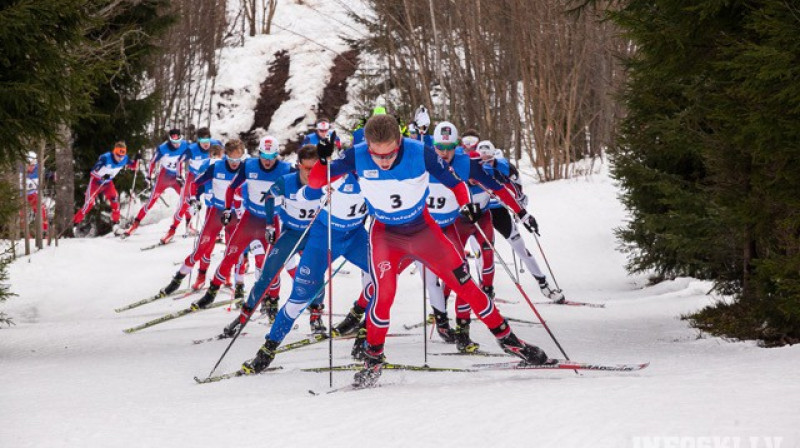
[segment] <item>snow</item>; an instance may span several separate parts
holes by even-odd
[[[276,52],[286,50],[290,57],[290,77],[285,87],[291,97],[278,108],[273,116],[269,129],[257,129],[258,136],[271,135],[283,143],[297,138],[298,133],[308,133],[308,124],[313,124],[316,118],[314,108],[320,99],[336,54],[350,49],[343,38],[357,39],[364,36],[365,29],[356,23],[337,2],[317,0],[305,0],[301,2],[279,2],[273,21],[272,34],[248,37],[241,47],[226,47],[222,50],[215,90],[216,94],[212,114],[214,118],[211,128],[213,134],[227,139],[237,137],[239,133],[248,131],[253,124],[255,106],[259,97],[260,85],[269,75],[268,70]],[[347,5],[360,13],[365,7],[358,1],[348,1]]]
[[[612,231],[625,220],[617,189],[604,168],[600,173],[571,180],[528,185],[532,211],[540,222],[542,246],[568,298],[607,304],[604,309],[542,305],[537,307],[572,360],[614,363],[651,361],[650,367],[637,373],[546,371],[458,373],[385,372],[377,389],[312,396],[307,390],[328,391],[328,374],[300,372],[299,368],[328,365],[327,342],[279,355],[274,364],[284,367],[278,372],[203,385],[194,384],[193,375],[206,376],[229,342],[223,341],[194,345],[191,340],[216,335],[236,314],[222,308],[205,311],[128,335],[121,330],[187,306],[191,298],[176,301],[167,299],[118,314],[112,309],[147,296],[165,286],[191,248],[191,237],[144,253],[139,248],[152,244],[165,232],[170,220],[142,226],[133,237],[68,240],[15,262],[10,269],[13,292],[19,294],[2,307],[18,324],[0,331],[0,447],[257,446],[323,444],[332,448],[369,444],[391,447],[428,446],[543,446],[578,447],[701,446],[712,437],[740,438],[741,447],[754,446],[748,437],[781,437],[781,448],[800,446],[798,421],[800,346],[764,350],[749,342],[733,342],[701,334],[678,317],[712,303],[707,282],[683,278],[646,288],[645,276],[628,277]],[[402,326],[422,319],[420,278],[407,272],[402,277],[392,316],[392,332],[404,332]],[[267,327],[252,323],[219,367],[219,372],[231,371],[254,354]],[[419,365],[424,362],[422,328],[412,337],[387,339],[389,361]],[[500,266],[495,277],[498,296],[521,303],[497,305],[510,317],[536,319]],[[334,312],[346,313],[359,288],[359,276],[351,265],[349,274],[335,277]],[[559,352],[541,326],[513,325],[520,337],[542,346],[553,357]],[[506,359],[428,356],[429,365],[460,367]],[[488,330],[476,321],[471,333],[486,351],[500,352]],[[351,341],[335,341],[334,363],[348,364]],[[309,330],[305,313],[286,342],[302,339]],[[527,272],[521,281],[535,302],[543,300]],[[434,338],[427,346],[431,354],[454,351]],[[347,385],[353,372],[334,373],[334,386]],[[503,258],[511,262],[506,242],[497,241]],[[524,234],[530,250],[537,251],[532,235]],[[292,281],[284,276],[284,300]]]

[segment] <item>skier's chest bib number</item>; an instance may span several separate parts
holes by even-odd
[[[313,219],[317,211],[316,209],[304,209],[300,208],[302,209],[298,209],[298,218],[301,219]]]
[[[428,198],[427,207],[430,209],[443,209],[446,204],[446,198],[442,197],[435,197],[431,196]]]
[[[354,217],[357,215],[363,215],[365,214],[367,210],[367,206],[365,202],[362,202],[359,208],[358,204],[354,204],[350,206],[349,211],[347,215],[347,217]]]
[[[400,195],[396,194],[391,194],[393,195],[390,195],[391,204],[390,205],[392,209],[397,209],[401,207],[402,207],[403,203]]]

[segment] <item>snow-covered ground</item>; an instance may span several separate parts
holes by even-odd
[[[327,343],[279,355],[275,362],[283,371],[198,386],[191,377],[208,373],[228,341],[194,345],[191,340],[215,335],[236,315],[223,309],[209,310],[130,335],[121,330],[189,305],[191,299],[165,300],[117,315],[112,309],[152,294],[165,286],[192,244],[191,239],[143,253],[140,248],[153,243],[166,231],[167,221],[145,226],[129,240],[107,238],[71,240],[16,262],[11,268],[12,289],[19,295],[3,307],[18,325],[0,331],[0,447],[177,447],[322,446],[599,447],[736,447],[800,446],[800,347],[769,349],[700,335],[678,316],[710,303],[708,283],[686,278],[644,288],[645,278],[627,276],[611,230],[626,218],[613,182],[604,174],[528,187],[532,210],[540,223],[543,247],[568,298],[607,304],[604,309],[544,305],[538,308],[572,359],[613,363],[651,361],[650,367],[638,373],[539,371],[462,373],[385,372],[378,389],[313,396],[307,390],[327,391],[329,374],[303,373],[299,368],[328,365]],[[422,319],[421,281],[407,271],[403,275],[392,317],[392,333]],[[423,334],[420,328],[413,337],[388,338],[386,350],[391,362],[423,364]],[[267,327],[251,323],[248,335],[238,340],[218,370],[230,372],[255,353]],[[352,265],[349,274],[335,277],[334,312],[345,313],[358,291],[359,279]],[[518,334],[556,356],[559,352],[540,326],[514,325]],[[461,367],[504,359],[428,356],[430,365]],[[506,274],[498,267],[496,279],[498,298],[521,300]],[[500,352],[488,331],[478,322],[473,324],[473,336],[487,351]],[[523,303],[497,305],[509,316],[534,320],[531,310]],[[335,341],[335,364],[348,363],[351,341]],[[308,330],[306,314],[286,342],[303,338]],[[434,338],[428,345],[430,354],[454,351]],[[527,272],[523,283],[535,300],[542,300]],[[335,387],[349,383],[353,372],[335,373]],[[508,246],[500,240],[497,247],[510,262]],[[537,250],[532,236],[525,234],[530,249]],[[291,282],[284,276],[284,299]]]

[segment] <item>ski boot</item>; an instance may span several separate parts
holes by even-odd
[[[365,351],[367,331],[364,323],[362,323],[355,338],[352,350],[351,351],[351,357],[356,360],[364,360],[366,355],[365,356]]]
[[[196,301],[192,303],[191,308],[194,310],[202,309],[206,308],[213,303],[218,292],[220,287],[212,283],[211,285],[202,297]]]
[[[322,316],[322,312],[325,306],[321,304],[319,305],[313,305],[309,306],[310,315],[310,320],[309,322],[311,330],[313,334],[325,334],[327,331],[327,329],[323,322]]]
[[[132,224],[124,233],[125,237],[128,237],[133,234],[133,233],[138,227],[140,223],[139,219],[135,219]]]
[[[275,352],[280,343],[269,339],[263,345],[258,351],[254,359],[245,362],[242,366],[243,373],[248,374],[257,374],[267,369],[274,359],[276,354]]]
[[[203,288],[205,284],[206,278],[206,270],[201,269],[198,274],[198,276],[195,282],[192,286],[192,290],[197,291]]]
[[[494,301],[495,297],[494,287],[487,285],[482,287],[483,292],[486,294],[490,301]]]
[[[358,305],[356,303],[351,309],[347,316],[336,326],[334,328],[334,336],[340,336],[356,332],[363,317],[365,310]]]
[[[158,293],[158,297],[165,297],[175,292],[180,286],[183,279],[186,275],[179,272],[175,274],[175,275],[169,284]]]
[[[509,332],[506,336],[498,339],[498,343],[503,350],[507,353],[521,358],[523,363],[530,365],[539,365],[546,364],[551,362],[543,350],[536,346],[528,344],[518,339],[513,332]],[[497,328],[490,330],[495,334],[505,331],[509,326],[505,322]]]
[[[479,344],[471,340],[469,335],[470,319],[456,319],[456,327],[454,334],[457,350],[461,353],[473,353],[479,350]]]
[[[245,287],[243,283],[237,283],[235,287],[234,294],[234,299],[243,299],[245,294]]]
[[[382,368],[386,361],[383,351],[383,345],[376,347],[371,345],[366,347],[364,354],[364,368],[356,373],[354,376],[353,386],[358,389],[363,388],[367,388],[375,386],[382,373]]]
[[[563,304],[566,300],[561,290],[559,289],[551,289],[548,284],[546,277],[535,277],[539,284],[540,289],[543,295],[550,300],[557,304]]]
[[[230,324],[223,329],[222,334],[227,338],[232,338],[237,332],[241,326],[241,322],[239,317],[237,316]]]
[[[278,297],[272,297],[268,296],[262,303],[260,311],[262,315],[266,315],[268,318],[270,323],[274,323],[277,316],[279,310],[278,301]]]
[[[160,239],[160,243],[163,245],[167,244],[173,240],[176,230],[175,226],[171,226],[168,231],[166,235],[162,238]]]
[[[453,330],[450,326],[448,316],[446,312],[442,312],[434,309],[433,313],[437,331],[437,333],[442,340],[446,343],[451,344],[456,343],[456,337]]]

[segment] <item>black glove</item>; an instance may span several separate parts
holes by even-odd
[[[196,211],[200,211],[202,206],[200,202],[197,198],[193,197],[189,199],[189,205],[195,209]]]
[[[321,164],[327,164],[328,160],[332,155],[335,149],[336,134],[334,130],[327,138],[320,140],[317,144],[317,151]]]
[[[107,181],[111,179],[111,175],[110,174],[106,174],[103,176],[103,180]]]
[[[536,220],[532,215],[528,214],[526,210],[522,209],[518,215],[522,223],[529,232],[534,233],[539,236],[540,236],[538,224]]]
[[[272,244],[275,242],[276,238],[276,231],[274,227],[272,226],[267,226],[265,232],[265,237],[266,241],[268,244]]]
[[[231,209],[227,209],[223,211],[221,216],[220,219],[223,225],[228,225],[230,222],[232,218],[232,211]]]
[[[475,203],[468,203],[461,207],[459,213],[471,223],[475,223],[481,218],[482,212],[479,205]]]

